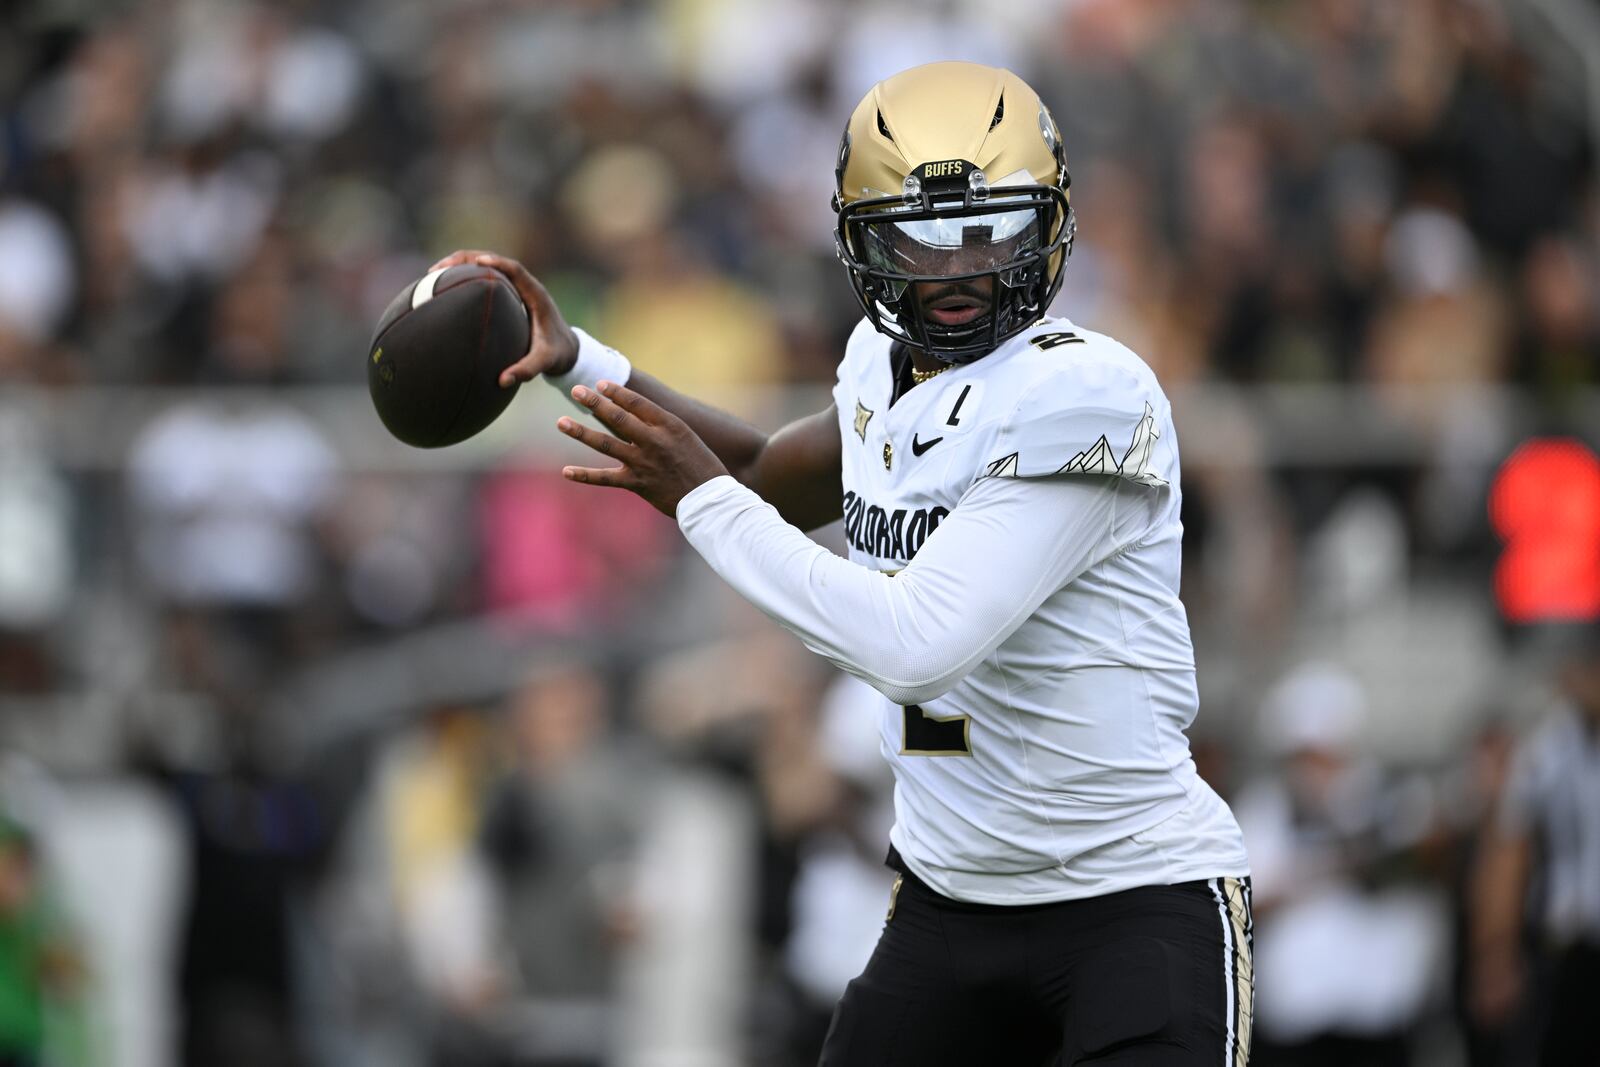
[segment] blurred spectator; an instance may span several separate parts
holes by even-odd
[[[1356,754],[1367,702],[1356,680],[1329,665],[1309,664],[1291,673],[1267,698],[1261,725],[1279,762],[1275,775],[1243,789],[1234,805],[1250,853],[1256,922],[1256,970],[1264,976],[1256,1002],[1254,1061],[1266,1067],[1338,1067],[1358,1063],[1371,1067],[1402,1067],[1413,1062],[1408,1038],[1422,1014],[1442,956],[1443,903],[1425,889],[1412,853],[1432,824],[1429,800],[1386,781],[1378,767]]]
[[[844,898],[860,901],[862,884],[885,885],[884,842],[871,843],[874,790],[851,784],[888,771],[875,747],[878,718],[846,682],[824,699],[818,663],[792,638],[724,589],[702,611],[710,616],[722,607],[731,617],[724,628],[737,636],[659,658],[640,684],[641,717],[679,762],[729,775],[748,793],[759,822],[748,829],[749,869],[716,873],[716,883],[749,881],[751,929],[742,934],[753,942],[756,974],[748,995],[749,1062],[783,1067],[814,1064],[832,1008],[801,987],[799,973],[827,988],[857,951],[870,951],[873,937],[854,945],[836,924]],[[702,989],[724,989],[731,979],[686,962],[684,969]],[[832,830],[810,870],[809,888],[800,889],[809,847]],[[877,924],[884,898],[881,894],[866,914],[853,914],[848,922]],[[839,747],[824,753],[821,706],[828,705],[828,740]],[[678,914],[684,906],[655,902],[658,910]],[[862,846],[872,850],[865,862],[850,854]],[[869,745],[873,768],[864,765],[863,745]],[[691,921],[713,918],[688,908]]]
[[[1439,411],[1427,399],[1428,387],[1487,382],[1504,376],[1510,326],[1499,290],[1483,273],[1475,240],[1459,218],[1437,209],[1413,206],[1394,219],[1384,246],[1392,296],[1377,311],[1372,321],[1364,369],[1382,398],[1415,425],[1438,432]]]
[[[634,899],[633,866],[648,784],[616,741],[609,723],[609,692],[597,672],[577,664],[536,671],[512,698],[508,722],[511,764],[487,795],[478,848],[495,882],[500,934],[510,967],[509,1000],[499,1012],[518,1063],[534,1067],[585,1067],[607,1063],[615,1022],[619,950],[637,935],[638,904]]]
[[[74,507],[68,484],[48,461],[38,421],[16,404],[0,405],[0,543],[6,546],[0,557],[0,630],[44,630],[66,610],[73,590],[77,564],[71,542]],[[8,689],[6,673],[0,670],[0,693]]]
[[[720,277],[706,269],[686,243],[657,237],[631,250],[632,269],[624,275],[601,309],[597,330],[613,345],[628,352],[639,368],[667,380],[691,395],[731,402],[734,388],[778,381],[783,371],[784,344],[771,308],[730,278]]]
[[[1483,921],[1478,890],[1478,872],[1498,836],[1496,823],[1514,753],[1515,735],[1505,722],[1491,719],[1476,732],[1449,787],[1446,815],[1456,835],[1450,882],[1454,921],[1452,933],[1453,963],[1451,1009],[1463,1039],[1467,1067],[1509,1067],[1519,1061],[1512,1054],[1522,1043],[1517,1018],[1493,1013],[1480,1017],[1473,997],[1477,988],[1495,984],[1478,970],[1482,964],[1495,965],[1474,951],[1474,938]],[[1524,915],[1518,934],[1519,942],[1525,939],[1527,923]]]
[[[287,614],[318,590],[322,561],[315,526],[329,502],[337,480],[333,456],[315,425],[285,406],[222,401],[193,401],[173,408],[153,423],[135,444],[130,461],[130,490],[136,521],[135,538],[147,583],[162,603],[210,612],[242,629],[270,659],[287,651]]]
[[[884,698],[858,679],[841,674],[826,692],[810,742],[821,764],[832,777],[824,789],[812,789],[831,801],[805,833],[799,845],[791,902],[792,923],[784,949],[784,967],[798,994],[800,1013],[792,1040],[795,1063],[813,1063],[820,1052],[833,1009],[848,982],[863,971],[882,927],[895,877],[884,861],[893,820],[893,777],[880,751]],[[778,747],[786,760],[793,760],[793,740],[785,736]]]
[[[1503,1026],[1522,1002],[1534,1007],[1543,1036],[1537,1041],[1539,1067],[1573,1067],[1600,1062],[1600,1043],[1592,1019],[1596,993],[1600,988],[1600,629],[1592,625],[1559,636],[1558,669],[1561,702],[1518,750],[1495,828],[1483,850],[1478,870],[1472,1001],[1477,1023],[1486,1028]],[[1523,938],[1525,917],[1531,917],[1538,935],[1530,950]]]
[[[178,979],[183,1015],[181,1063],[186,1067],[207,1067],[220,1063],[286,1067],[309,1062],[299,1019],[294,931],[301,896],[333,833],[327,811],[313,792],[275,767],[266,752],[259,711],[245,711],[246,720],[226,724],[219,764],[207,767],[177,766],[160,772],[188,835],[189,888],[181,938]]]
[[[434,708],[419,726],[390,739],[379,756],[375,783],[389,878],[402,937],[418,987],[446,1011],[481,1003],[494,982],[489,936],[488,885],[472,858],[474,833],[482,817],[483,793],[491,773],[492,753],[481,711],[463,707]]]
[[[24,365],[6,370],[28,343],[40,343],[54,336],[74,298],[77,279],[68,233],[57,218],[37,204],[0,198],[0,260],[10,265],[0,276],[0,376],[15,377],[15,371],[38,373],[43,369]]]
[[[388,633],[403,632],[452,613],[465,580],[480,569],[478,523],[463,523],[459,517],[470,509],[474,486],[448,476],[425,479],[372,473],[346,481],[325,527],[329,550],[343,575],[344,596],[357,619]]]
[[[263,235],[274,209],[280,179],[278,162],[266,153],[256,152],[229,158],[205,145],[163,163],[147,172],[128,204],[124,219],[129,245],[143,270],[156,280],[176,283],[193,278],[205,279],[226,278],[247,261]]]
[[[1503,375],[1503,309],[1470,298],[1508,288],[1522,372],[1542,381],[1571,381],[1573,352],[1586,334],[1576,299],[1594,270],[1555,250],[1580,242],[1594,152],[1585,142],[1581,84],[1532,50],[1541,43],[1493,5],[1450,0],[1395,9],[1367,0],[1267,14],[1241,4],[1080,2],[999,9],[962,0],[846,6],[831,0],[555,3],[449,11],[412,3],[384,16],[353,0],[316,9],[141,1],[116,20],[76,9],[17,18],[12,47],[22,59],[2,88],[7,117],[0,241],[26,269],[0,278],[0,320],[18,319],[29,351],[59,340],[86,341],[100,363],[136,381],[195,374],[196,321],[267,244],[284,241],[297,268],[290,307],[327,311],[284,374],[300,381],[342,376],[331,340],[360,337],[373,311],[348,295],[360,267],[327,252],[365,224],[364,263],[486,241],[529,256],[536,266],[602,283],[603,321],[644,366],[679,370],[681,385],[781,380],[789,354],[771,318],[824,319],[836,345],[850,325],[845,290],[796,281],[832,262],[826,190],[844,117],[864,87],[892,70],[942,54],[1007,65],[1040,80],[1062,126],[1082,201],[1083,263],[1068,276],[1066,307],[1131,336],[1152,356],[1197,372],[1247,380],[1350,377],[1374,314],[1385,322],[1369,364],[1381,381]],[[1447,327],[1470,349],[1454,362],[1407,339]],[[1384,269],[1383,247],[1422,252],[1424,290],[1411,269]],[[51,375],[56,362],[29,357],[25,378]],[[1415,217],[1455,219],[1465,242]],[[317,209],[337,189],[348,213]],[[1088,181],[1108,166],[1128,181]]]
[[[1600,382],[1600,273],[1593,248],[1566,237],[1548,236],[1538,241],[1527,255],[1520,278],[1523,309],[1515,351],[1516,375],[1559,406],[1576,387]]]
[[[31,835],[13,819],[0,814],[0,1063],[7,1067],[81,1067],[89,1062],[80,1009],[86,975],[66,926],[59,903],[42,876]]]
[[[556,633],[604,630],[624,620],[624,615],[664,567],[670,546],[668,522],[646,504],[629,494],[593,494],[579,499],[554,469],[511,467],[490,475],[480,489],[481,540],[480,559],[485,607],[529,628]]]

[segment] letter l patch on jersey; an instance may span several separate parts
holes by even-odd
[[[981,408],[984,386],[982,379],[953,383],[946,387],[932,413],[932,419],[926,436],[963,433],[976,424]]]

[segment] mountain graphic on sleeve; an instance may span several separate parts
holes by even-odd
[[[1111,475],[1153,487],[1166,486],[1169,482],[1152,471],[1156,444],[1161,435],[1156,428],[1153,409],[1146,401],[1143,414],[1135,428],[1132,440],[1119,461],[1107,437],[1103,434],[1088,448],[1077,453],[1053,473],[1072,474]],[[1014,451],[989,463],[984,472],[987,477],[1019,477],[1020,452]]]
[[[1156,428],[1152,406],[1146,401],[1143,415],[1135,429],[1132,441],[1119,462],[1104,434],[1090,448],[1078,453],[1061,468],[1057,473],[1116,475],[1141,484],[1159,487],[1169,484],[1150,470],[1155,445],[1160,436]]]
[[[1018,476],[1017,465],[1019,453],[1013,452],[1006,456],[991,462],[986,469],[986,476],[993,477],[1014,477]]]

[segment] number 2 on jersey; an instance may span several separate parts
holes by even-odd
[[[972,756],[969,736],[970,716],[957,716],[942,718],[931,716],[918,705],[903,706],[904,726],[901,754],[925,756]]]
[[[1029,343],[1043,350],[1047,350],[1067,344],[1080,344],[1087,343],[1085,339],[1071,332],[1053,332],[1038,335],[1030,339]]]

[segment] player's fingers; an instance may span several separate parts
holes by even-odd
[[[531,351],[520,359],[503,370],[498,381],[503,388],[519,382],[530,381],[541,374],[548,362],[542,352]]]
[[[522,300],[530,315],[530,336],[528,349],[522,358],[502,371],[497,382],[503,388],[508,388],[520,382],[530,381],[545,371],[552,363],[548,346],[541,342],[551,333],[546,326],[552,314],[559,315],[548,292],[519,262],[486,250],[476,249],[462,249],[451,253],[434,263],[429,269],[429,273],[450,267],[470,263],[489,267],[504,275]]]
[[[569,480],[585,484],[626,489],[633,489],[636,484],[631,471],[626,467],[621,466],[612,468],[589,468],[573,466],[563,467],[562,475]]]
[[[554,301],[545,287],[519,261],[490,252],[481,252],[476,254],[473,261],[481,265],[490,267],[505,275],[522,298],[535,322],[541,324],[547,321],[552,314],[559,314]]]
[[[558,363],[557,348],[550,338],[550,332],[535,322],[530,324],[530,345],[528,353],[514,367],[524,368],[529,373],[521,380],[527,380],[550,369]]]
[[[637,448],[629,442],[587,426],[569,417],[563,417],[556,422],[559,431],[596,451],[609,456],[615,456],[627,462],[638,455]]]
[[[554,334],[567,331],[556,304],[546,288],[519,261],[490,252],[479,252],[471,261],[498,271],[508,278],[529,312],[530,320],[530,340],[528,353],[517,363],[503,371],[500,380],[501,387],[507,387],[518,381],[530,381],[553,365],[552,351],[547,340]]]
[[[612,403],[645,424],[660,425],[670,420],[672,416],[662,408],[653,402],[623,385],[605,380],[600,380],[595,386],[606,401]]]
[[[475,261],[477,257],[487,254],[481,250],[469,249],[467,250],[457,250],[442,258],[429,267],[427,273],[431,273],[438,270]]]
[[[639,442],[648,429],[647,424],[599,392],[579,384],[572,389],[572,397],[580,404],[591,409],[599,420],[619,436],[629,441]]]

